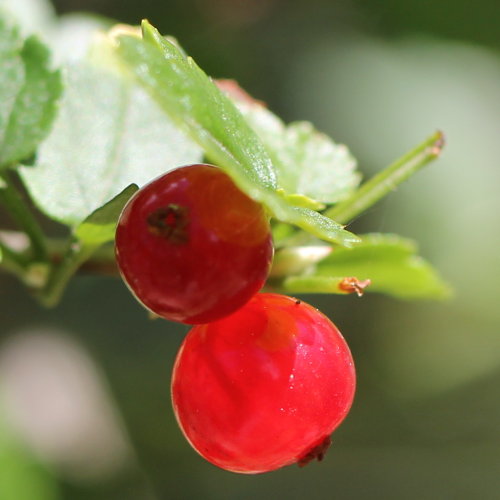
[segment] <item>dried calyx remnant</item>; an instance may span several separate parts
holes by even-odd
[[[371,280],[367,279],[362,281],[354,277],[346,277],[338,285],[340,290],[347,293],[356,293],[360,297],[363,295],[365,288],[371,284]]]
[[[166,206],[158,208],[147,217],[148,228],[151,233],[166,239],[176,244],[186,243],[188,238],[187,230],[188,220],[188,212],[187,208],[176,204],[170,204]]]
[[[303,467],[310,462],[314,460],[322,461],[327,451],[331,444],[331,438],[329,434],[318,444],[312,448],[304,455],[297,461],[298,467]]]

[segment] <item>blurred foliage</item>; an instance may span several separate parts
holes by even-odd
[[[500,181],[499,152],[500,11],[495,0],[478,0],[473,8],[456,2],[339,0],[179,1],[58,0],[55,5],[60,12],[88,10],[134,24],[146,16],[163,31],[174,34],[210,75],[236,78],[250,92],[288,120],[307,118],[353,151],[365,175],[378,170],[435,127],[444,130],[449,142],[443,158],[351,226],[356,231],[396,232],[419,241],[423,255],[433,261],[456,289],[456,298],[448,304],[407,303],[376,296],[355,297],[303,296],[331,316],[351,345],[358,369],[358,393],[352,412],[334,436],[334,443],[324,463],[300,469],[293,467],[262,476],[239,476],[215,469],[194,454],[178,430],[169,404],[168,383],[175,351],[188,327],[150,320],[118,279],[85,277],[75,280],[59,309],[43,311],[12,278],[0,276],[0,318],[2,341],[27,326],[61,329],[88,349],[104,372],[138,458],[133,470],[96,481],[77,480],[55,469],[62,499],[237,499],[274,498],[417,500],[434,499],[497,499],[500,488],[499,424],[500,420],[500,310],[496,305],[497,295],[500,199],[496,192]]]
[[[50,473],[38,462],[34,460],[28,450],[20,443],[18,438],[4,419],[2,410],[0,417],[0,498],[8,500],[59,500],[57,483]]]

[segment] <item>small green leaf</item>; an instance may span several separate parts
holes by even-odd
[[[96,210],[91,214],[76,228],[75,233],[76,237],[83,243],[87,245],[98,246],[114,239],[117,221],[125,205],[132,195],[139,189],[137,185],[131,184],[106,204]]]
[[[297,292],[331,293],[339,277],[355,277],[360,280],[371,280],[371,285],[367,288],[367,292],[380,292],[404,299],[441,299],[448,298],[451,293],[449,286],[445,283],[428,262],[417,255],[416,245],[410,240],[393,235],[373,234],[363,235],[362,242],[351,249],[338,248],[316,265],[315,269],[306,276],[293,277],[283,283],[285,288]]]
[[[317,131],[310,122],[294,122],[287,126],[274,114],[257,102],[246,102],[236,100],[238,108],[245,118],[262,140],[276,167],[279,186],[289,193],[298,193],[323,203],[328,204],[336,203],[348,197],[358,187],[361,177],[356,170],[357,163],[346,146],[336,143],[326,135]]]
[[[21,168],[20,173],[32,197],[43,212],[54,219],[71,226],[76,226],[90,214],[110,200],[133,182],[140,186],[171,169],[186,164],[199,162],[202,157],[201,150],[178,130],[142,89],[122,80],[104,69],[83,63],[66,67],[65,76],[66,88],[52,132],[39,148],[34,166]]]
[[[344,230],[342,226],[309,208],[294,207],[286,196],[277,192],[276,174],[270,157],[261,141],[232,102],[195,63],[172,41],[163,37],[145,20],[142,26],[144,39],[125,33],[116,34],[116,54],[138,82],[143,86],[169,116],[185,130],[203,149],[208,159],[227,171],[242,190],[255,200],[263,203],[275,218],[298,226],[321,238],[347,246],[358,240],[356,236]],[[303,197],[299,200],[301,205],[311,206],[310,201]]]
[[[45,138],[49,132],[56,113],[57,102],[62,92],[61,77],[59,71],[52,71],[49,66],[49,50],[35,37],[29,37],[24,43],[20,40],[18,31],[4,19],[0,18],[0,167],[12,165],[32,155],[41,140]]]

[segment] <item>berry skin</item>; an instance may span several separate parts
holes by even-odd
[[[214,323],[195,326],[186,337],[177,356],[172,377],[172,399],[175,415],[184,434],[196,451],[211,463],[230,471],[249,474],[265,472],[294,463],[302,465],[315,458],[322,459],[330,440],[330,435],[346,416],[353,400],[355,388],[355,371],[349,348],[335,325],[323,314],[308,304],[289,297],[275,294],[258,294],[235,313]]]
[[[116,258],[123,278],[136,297],[152,312],[167,319],[191,324],[206,323],[228,315],[246,303],[263,285],[267,278],[272,260],[273,250],[269,221],[262,206],[251,199],[237,188],[231,178],[220,169],[211,165],[197,164],[175,169],[156,179],[138,191],[127,204],[120,217],[116,233]]]

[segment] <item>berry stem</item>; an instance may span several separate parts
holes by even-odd
[[[44,234],[39,224],[15,187],[12,179],[7,173],[3,173],[0,177],[1,186],[0,187],[0,201],[8,210],[13,220],[25,231],[29,238],[34,260],[39,261],[48,261],[48,254]]]
[[[439,157],[445,142],[443,133],[438,131],[412,150],[400,158],[362,185],[351,197],[326,211],[325,215],[344,225],[362,213],[419,170],[430,162]]]
[[[39,295],[39,299],[45,306],[50,307],[54,306],[58,303],[65,288],[69,280],[81,265],[84,262],[96,251],[97,247],[87,245],[83,245],[77,241],[71,240],[60,263],[53,268],[45,286],[41,291]]]

